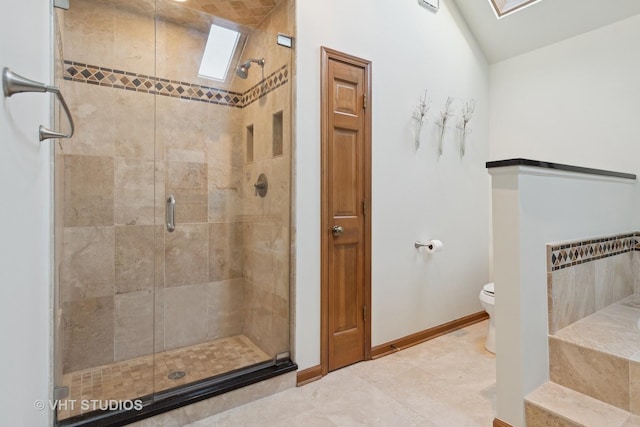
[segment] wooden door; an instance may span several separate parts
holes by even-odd
[[[369,210],[371,181],[370,174],[371,159],[370,105],[370,62],[324,48],[322,54],[322,256],[322,366],[323,374],[350,364],[370,358],[370,214]]]

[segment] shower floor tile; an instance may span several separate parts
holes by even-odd
[[[58,403],[58,419],[61,420],[88,412],[102,405],[108,405],[108,401],[122,401],[133,400],[144,396],[262,362],[272,359],[243,334],[206,343],[127,360],[111,364],[69,373],[63,375],[62,385],[69,387],[69,396]],[[186,376],[176,379],[168,379],[169,374],[176,371],[184,371]]]

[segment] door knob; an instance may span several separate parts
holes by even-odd
[[[333,236],[337,236],[335,237],[342,235],[344,231],[344,229],[342,226],[334,225],[332,228],[332,232]]]

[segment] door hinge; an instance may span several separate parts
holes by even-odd
[[[69,388],[66,386],[58,386],[54,387],[53,395],[53,399],[57,401],[62,400],[68,397],[69,395]]]
[[[364,305],[362,306],[363,314],[363,320],[366,321],[367,309],[366,305]]]
[[[367,214],[367,200],[365,199],[363,199],[362,204],[363,215],[366,216]]]
[[[365,94],[363,94],[363,109],[366,109],[367,107],[367,95]]]
[[[69,0],[55,0],[53,1],[54,7],[59,8],[65,10],[69,10]]]

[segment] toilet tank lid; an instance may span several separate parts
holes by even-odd
[[[483,291],[485,291],[487,293],[492,294],[496,293],[494,291],[494,283],[492,282],[493,283],[489,283],[483,286]]]

